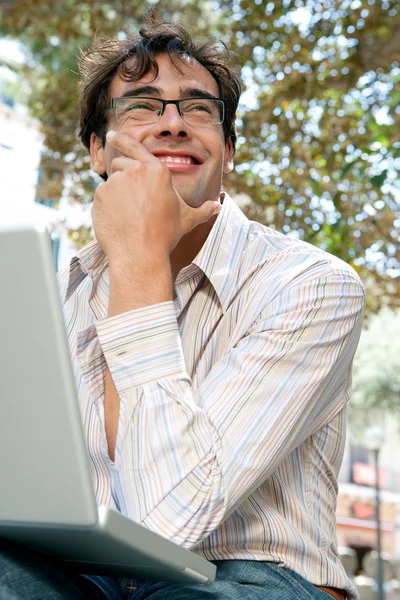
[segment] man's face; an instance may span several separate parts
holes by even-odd
[[[129,121],[123,124],[117,123],[113,108],[108,112],[107,130],[114,129],[125,133],[141,143],[146,149],[165,163],[170,170],[174,187],[188,205],[195,207],[207,200],[218,200],[220,193],[223,173],[231,171],[232,145],[230,140],[225,144],[222,124],[203,124],[194,126],[185,123],[179,114],[176,106],[170,104],[165,107],[164,113],[156,123],[144,124]],[[161,55],[156,58],[159,70],[158,76],[154,79],[154,73],[149,73],[140,80],[133,82],[125,82],[117,75],[110,85],[110,98],[120,97],[129,91],[138,93],[139,88],[142,96],[159,98],[167,100],[175,100],[193,97],[194,90],[200,90],[215,97],[219,97],[218,85],[210,73],[195,60],[178,59],[179,72],[173,65],[167,55]],[[119,155],[117,151],[107,143],[103,149],[100,139],[92,133],[91,144],[92,169],[99,174],[106,172],[109,176],[112,159]]]

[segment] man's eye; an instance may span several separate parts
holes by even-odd
[[[143,102],[137,102],[126,107],[126,111],[145,110],[157,110],[151,104]]]
[[[206,103],[196,103],[198,102],[185,106],[185,112],[194,112],[203,111],[208,113],[212,113],[211,107]]]

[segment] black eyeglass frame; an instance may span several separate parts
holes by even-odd
[[[180,107],[181,102],[189,101],[202,100],[215,100],[221,102],[220,106],[222,107],[219,112],[220,112],[220,121],[213,124],[222,124],[225,119],[225,100],[221,98],[211,97],[206,96],[202,97],[193,97],[184,98],[177,100],[165,100],[160,98],[140,96],[124,96],[116,98],[112,98],[111,101],[106,110],[106,115],[109,110],[117,108],[117,102],[121,100],[138,99],[158,101],[162,103],[162,108],[157,120],[159,120],[164,115],[165,107],[169,104],[174,104],[177,108],[177,110],[181,118],[185,121],[184,114],[182,114]]]

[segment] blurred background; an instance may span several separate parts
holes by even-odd
[[[199,37],[214,35],[226,43],[244,87],[237,123],[239,135],[234,172],[225,179],[225,187],[250,218],[316,245],[348,262],[359,273],[367,290],[367,319],[355,360],[354,390],[349,407],[350,428],[340,480],[337,520],[338,541],[343,562],[359,587],[362,598],[400,598],[400,380],[400,0],[171,0],[165,1],[107,0],[0,0],[0,218],[5,226],[32,219],[45,223],[52,235],[55,267],[64,268],[75,251],[91,239],[91,200],[98,181],[89,170],[89,158],[77,139],[77,57],[99,33],[123,37],[137,30],[143,14],[152,7],[168,19],[184,20]]]

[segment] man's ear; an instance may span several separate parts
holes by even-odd
[[[229,138],[225,145],[224,165],[223,170],[224,173],[230,173],[233,169],[233,144],[231,138]]]
[[[91,168],[95,173],[100,175],[106,172],[105,160],[104,151],[101,140],[95,133],[91,133],[90,140],[90,150],[91,164]]]

